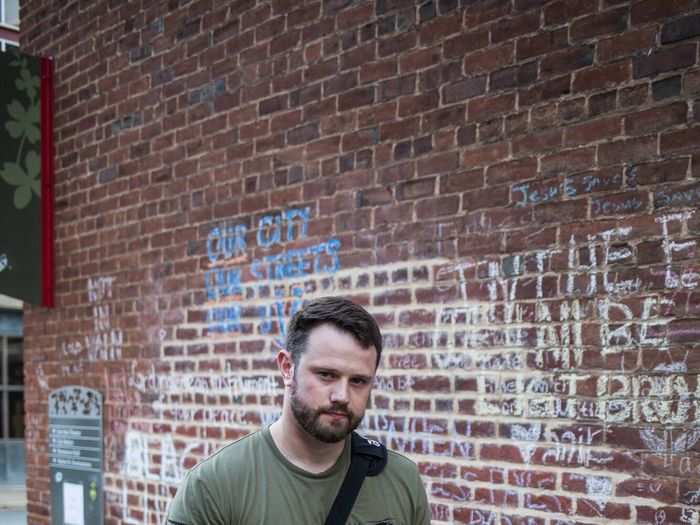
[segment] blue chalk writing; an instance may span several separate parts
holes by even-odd
[[[532,189],[530,183],[524,183],[513,186],[512,190],[521,194],[520,199],[515,204],[516,207],[524,207],[530,204],[537,204],[547,202],[555,198],[560,195],[564,195],[568,197],[574,197],[577,193],[576,188],[572,186],[569,180],[565,179],[564,181],[547,186],[541,189]]]
[[[299,286],[292,286],[290,290],[290,298],[284,298],[284,287],[279,287],[275,289],[275,296],[281,299],[269,305],[261,306],[258,309],[258,315],[261,320],[260,327],[260,334],[269,334],[272,330],[273,322],[276,322],[278,329],[278,335],[274,340],[280,347],[284,347],[286,336],[286,324],[285,319],[291,317],[303,307],[303,289]]]
[[[265,256],[263,258],[254,260],[251,265],[251,272],[255,278],[275,280],[307,276],[316,273],[334,273],[338,270],[339,264],[337,253],[340,247],[340,241],[332,239],[309,247],[298,249],[288,250],[278,254]]]
[[[697,205],[700,198],[700,186],[695,186],[697,187],[684,188],[673,191],[662,190],[655,193],[656,207],[662,207],[674,205]]]
[[[593,200],[592,205],[592,213],[595,215],[603,214],[604,215],[620,213],[639,210],[643,205],[642,201],[637,198],[631,198],[621,202],[607,201],[600,199]]]
[[[240,305],[236,304],[229,304],[229,305],[210,308],[207,313],[208,330],[213,333],[227,333],[240,331],[241,327],[240,318],[241,320],[241,312]]]
[[[246,229],[245,225],[240,224],[236,225],[221,225],[212,229],[208,234],[207,243],[207,254],[210,262],[215,263],[221,258],[226,259],[245,254],[246,248],[246,243],[245,239]]]
[[[212,333],[228,333],[241,331],[241,299],[252,290],[243,286],[241,268],[232,264],[243,261],[234,258],[246,256],[247,247],[245,237],[248,230],[244,224],[221,224],[211,229],[207,237],[207,254],[211,266],[204,274],[207,301],[211,303],[207,311],[208,330]],[[340,268],[338,253],[341,245],[338,239],[330,239],[310,246],[285,250],[278,253],[263,255],[250,261],[250,273],[256,281],[280,282],[286,279],[302,278],[317,274],[333,274]],[[287,210],[281,213],[263,216],[258,222],[255,239],[257,247],[266,248],[307,237],[311,209],[307,207]],[[281,284],[274,287],[274,302],[257,308],[260,334],[270,334],[277,325],[275,342],[282,347],[286,334],[286,319],[302,308],[304,291],[302,285],[291,285],[287,291],[287,285]]]
[[[310,208],[301,209],[289,209],[282,214],[263,216],[258,223],[257,242],[258,246],[263,247],[269,247],[281,243],[305,238],[307,235],[308,223],[310,216]],[[283,222],[286,226],[286,231],[283,227]],[[297,232],[296,237],[294,233],[296,227]],[[285,230],[286,236],[282,235]]]
[[[205,283],[207,294],[207,300],[212,301],[220,300],[239,295],[242,293],[241,282],[241,273],[239,268],[215,268],[205,271]]]

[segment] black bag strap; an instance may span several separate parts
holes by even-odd
[[[351,438],[351,456],[349,469],[343,481],[324,525],[345,525],[356,500],[365,477],[378,475],[384,468],[387,462],[387,452],[385,447],[379,442],[365,438],[353,431]]]

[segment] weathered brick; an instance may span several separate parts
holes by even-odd
[[[488,72],[498,67],[502,67],[512,64],[514,59],[514,47],[513,43],[506,43],[494,47],[470,53],[464,57],[463,68],[466,75],[473,75]]]
[[[627,135],[639,135],[668,128],[686,122],[688,108],[684,102],[679,102],[635,113],[625,117],[625,130]]]
[[[646,136],[633,139],[621,140],[608,143],[603,143],[598,146],[598,158],[601,165],[636,162],[643,160],[649,159],[657,154],[657,139],[653,136]]]
[[[676,15],[685,14],[691,9],[692,3],[690,0],[670,0],[666,1],[654,0],[644,0],[633,5],[631,9],[631,21],[633,25],[638,25],[661,20]]]
[[[661,44],[667,44],[690,38],[700,35],[700,15],[695,14],[664,24],[661,33]]]
[[[694,65],[696,61],[696,45],[685,44],[674,48],[668,48],[657,51],[649,55],[639,56],[635,58],[633,63],[634,69],[633,75],[635,79],[650,76],[654,76],[666,72]]]
[[[601,119],[593,120],[584,123],[565,128],[565,144],[568,146],[582,145],[619,136],[622,132],[622,118],[618,117],[609,117]]]
[[[629,186],[658,184],[686,179],[689,163],[689,158],[680,158],[635,165],[629,168],[626,174]]]
[[[449,59],[456,58],[461,58],[467,53],[481,49],[489,44],[489,31],[486,29],[473,30],[448,39],[444,41],[443,46],[444,56]]]
[[[573,42],[607,34],[621,32],[627,28],[628,12],[628,7],[613,9],[578,19],[571,24],[570,29],[570,35]]]
[[[563,28],[550,31],[542,31],[532,36],[519,38],[516,43],[516,59],[519,61],[541,55],[564,48],[568,46],[568,33],[567,29]]]
[[[624,61],[620,61],[614,63],[587,69],[577,72],[574,77],[573,84],[573,91],[577,93],[585,91],[611,88],[624,83],[631,78],[631,63]]]
[[[599,41],[597,47],[597,56],[598,60],[605,62],[628,56],[632,56],[648,54],[655,46],[656,30],[654,27],[646,27],[636,30],[626,31],[619,35]]]
[[[476,77],[468,78],[456,83],[444,86],[442,90],[442,99],[444,104],[449,104],[483,94],[486,89],[487,76],[478,76]]]
[[[366,105],[371,104],[375,102],[375,91],[373,87],[365,87],[361,88],[358,88],[342,94],[338,98],[338,111],[345,111]]]

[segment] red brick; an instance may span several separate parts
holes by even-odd
[[[418,220],[439,217],[447,215],[454,215],[459,211],[460,201],[459,196],[442,196],[418,201],[415,206],[415,213]]]
[[[466,168],[470,168],[489,164],[504,160],[508,154],[508,143],[495,143],[471,148],[465,151],[462,158],[462,165]]]
[[[598,146],[598,161],[601,166],[612,164],[636,162],[654,157],[657,153],[657,140],[655,136],[646,136],[632,139],[603,143]]]
[[[479,209],[507,206],[509,202],[509,193],[507,185],[499,187],[483,189],[468,191],[463,194],[462,210],[468,212]]]
[[[472,75],[487,72],[512,64],[514,57],[514,47],[513,43],[508,43],[478,51],[469,54],[464,57],[463,68],[466,75]]]
[[[528,89],[521,91],[519,95],[519,104],[521,108],[542,102],[554,98],[558,98],[571,92],[571,75],[565,75],[542,82]]]
[[[467,53],[481,49],[485,47],[489,44],[489,31],[486,29],[478,29],[478,30],[467,32],[457,36],[447,39],[443,44],[444,54],[445,58],[451,59],[456,58],[461,58]]]
[[[627,173],[628,184],[632,186],[641,185],[661,184],[674,181],[679,181],[685,179],[688,171],[689,161],[688,157],[668,160],[636,165],[631,167]]]
[[[624,504],[609,502],[602,505],[593,500],[581,498],[577,500],[577,513],[575,514],[592,518],[597,517],[603,517],[612,520],[628,520],[631,515],[631,510],[628,504]]]
[[[587,45],[555,52],[553,52],[544,57],[541,62],[541,70],[543,74],[550,75],[555,75],[570,72],[592,65],[594,58],[594,50],[593,46]]]
[[[534,207],[534,219],[541,224],[545,224],[559,222],[569,222],[580,221],[586,218],[588,211],[587,203],[581,199],[573,201],[547,203]]]
[[[401,74],[412,73],[425,68],[430,67],[440,62],[440,49],[436,47],[431,48],[421,49],[407,54],[399,59],[399,69]]]
[[[459,168],[459,154],[456,152],[448,152],[421,159],[417,162],[417,171],[420,176],[438,173],[450,172]]]
[[[625,117],[625,130],[627,135],[639,135],[672,127],[686,122],[688,109],[686,103],[682,102],[675,103],[650,109],[632,114]]]
[[[414,200],[422,197],[433,196],[435,192],[436,177],[428,177],[401,183],[397,188],[397,199],[402,200]]]
[[[565,129],[565,146],[585,145],[602,140],[607,140],[621,135],[622,131],[622,119],[619,117],[610,117],[602,119],[594,120],[566,128]]]
[[[491,39],[492,43],[497,43],[515,38],[526,34],[535,32],[539,28],[540,22],[540,14],[538,10],[534,12],[528,13],[516,16],[504,18],[500,20],[492,27],[491,34]]]
[[[339,95],[338,100],[338,111],[345,111],[353,109],[361,106],[371,104],[375,102],[375,91],[373,87],[362,87]]]
[[[396,58],[392,58],[381,61],[363,63],[360,69],[360,83],[363,84],[392,77],[396,75],[398,66]]]
[[[568,46],[568,32],[566,28],[549,31],[542,31],[532,36],[519,38],[516,43],[516,59],[519,61],[529,58],[541,55],[564,48]]]
[[[509,182],[517,182],[529,179],[534,178],[537,172],[537,158],[524,158],[508,162],[488,166],[486,174],[486,181],[489,186],[497,185]]]
[[[650,479],[639,479],[632,478],[617,483],[615,494],[620,497],[630,496],[656,500],[671,504],[676,502],[678,497],[678,485],[677,481],[670,480]]]
[[[676,131],[667,132],[662,134],[660,140],[661,154],[666,155],[670,153],[676,153],[688,151],[692,152],[697,149],[700,142],[700,125],[699,127],[689,128]]]
[[[670,48],[664,48],[649,55],[635,56],[633,64],[634,65],[633,76],[636,79],[646,77],[652,77],[667,72],[691,66],[696,63],[696,44],[687,44]]]
[[[471,99],[468,103],[467,114],[470,121],[475,122],[482,121],[507,112],[512,111],[515,107],[515,94],[504,94],[495,96]]]
[[[538,152],[542,152],[550,150],[557,147],[561,147],[562,143],[563,133],[561,129],[549,129],[540,132],[513,139],[513,153],[517,155],[525,153]]]
[[[541,173],[546,177],[550,177],[554,175],[579,172],[590,169],[595,165],[595,147],[589,148],[582,148],[571,150],[565,150],[543,157],[541,161]]]
[[[440,177],[439,188],[439,193],[442,194],[447,193],[460,192],[481,187],[483,186],[484,180],[483,170],[480,169],[457,173],[451,173]]]
[[[545,25],[564,24],[577,17],[588,13],[592,13],[596,11],[597,3],[595,0],[559,0],[547,6],[544,11],[544,17]]]
[[[632,6],[631,13],[631,21],[633,25],[640,25],[661,20],[676,15],[685,14],[690,11],[693,4],[691,0],[644,0]]]
[[[456,83],[447,85],[442,88],[442,99],[444,104],[449,104],[483,94],[486,90],[486,86],[487,76],[478,76],[476,77],[467,78]]]
[[[380,128],[380,138],[382,141],[387,140],[398,140],[413,136],[418,134],[419,126],[419,118],[409,118],[411,119],[406,119],[389,123],[382,124]]]
[[[573,86],[573,91],[578,93],[585,91],[611,88],[628,81],[631,77],[631,63],[627,61],[623,61],[582,70],[576,73],[574,77]]]
[[[610,38],[599,41],[597,47],[597,57],[599,61],[606,62],[629,56],[633,56],[646,54],[655,47],[656,33],[656,27],[646,27],[636,30],[630,30]]]
[[[421,24],[419,36],[421,46],[431,45],[437,40],[443,39],[451,35],[459,33],[462,27],[461,11],[451,15],[449,15],[435,18],[427,23]]]
[[[405,96],[400,98],[399,101],[398,113],[399,117],[407,117],[419,113],[423,113],[434,109],[439,106],[439,95],[437,90],[412,96]]]
[[[621,32],[627,28],[628,11],[627,7],[623,7],[598,13],[575,20],[570,27],[570,36],[573,42],[588,39],[592,37]]]
[[[465,120],[465,104],[459,104],[450,106],[433,111],[424,115],[422,121],[421,132],[426,133],[448,127],[462,125]]]

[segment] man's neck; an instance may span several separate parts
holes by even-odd
[[[342,453],[345,445],[345,440],[335,443],[325,443],[311,436],[294,421],[290,421],[288,415],[283,413],[282,417],[270,426],[270,432],[274,443],[287,460],[296,466],[308,472],[315,474],[326,471],[334,465]]]

